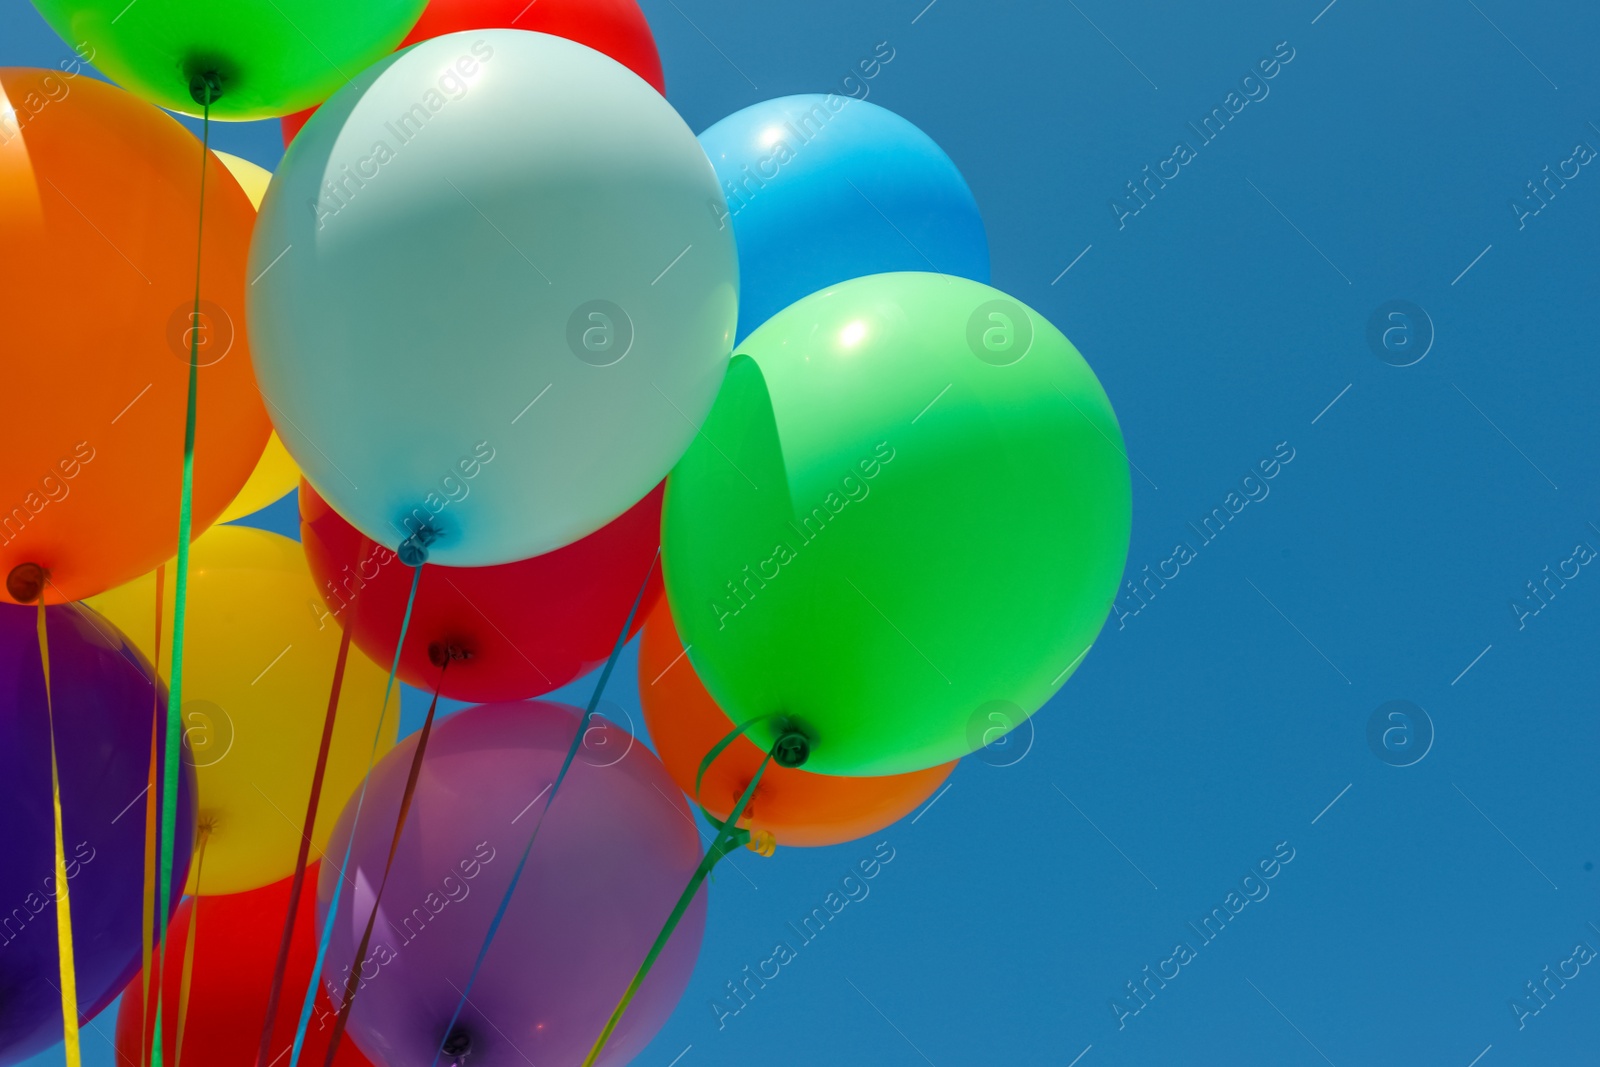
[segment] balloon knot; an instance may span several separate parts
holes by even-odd
[[[49,573],[39,564],[28,562],[14,566],[6,578],[6,591],[16,602],[23,604],[32,604],[42,597]]]
[[[420,567],[427,562],[429,555],[429,548],[438,538],[438,532],[430,526],[421,526],[399,544],[397,554],[406,567]]]
[[[428,653],[430,661],[434,666],[442,668],[448,663],[470,660],[474,656],[471,651],[458,645],[450,644],[442,644],[436,642],[429,645]]]
[[[472,1046],[470,1037],[464,1029],[458,1028],[450,1033],[441,1046],[440,1051],[445,1055],[453,1058],[450,1067],[463,1067],[466,1057],[470,1054]]]
[[[779,736],[772,749],[772,757],[782,767],[793,769],[802,767],[809,758],[811,747],[811,738],[790,724]]]
[[[195,103],[207,108],[223,96],[222,78],[220,74],[213,69],[192,75],[189,84],[190,94]]]
[[[770,857],[774,855],[777,842],[774,834],[770,830],[762,829],[752,833],[746,845],[749,850],[765,857]]]

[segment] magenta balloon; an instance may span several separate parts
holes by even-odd
[[[137,972],[141,962],[145,812],[142,800],[147,782],[152,712],[159,713],[165,737],[166,695],[145,658],[107,621],[80,604],[47,607],[47,628],[79,1013],[85,1021],[102,1010]],[[37,607],[0,604],[0,906],[0,1064],[16,1063],[62,1040],[54,887],[54,843],[47,704],[37,638]],[[195,780],[186,758],[177,785],[177,833],[169,914],[181,898],[195,827]]]
[[[471,1045],[464,1061],[474,1067],[578,1064],[594,1042],[701,859],[698,836],[686,803],[657,757],[621,728],[597,718],[542,826],[525,871],[455,1028]],[[578,710],[551,702],[527,701],[474,706],[436,723],[386,889],[348,1026],[363,1053],[389,1067],[431,1067],[483,940],[544,803],[539,798],[555,777],[579,724]],[[416,741],[415,734],[394,747],[373,769],[332,931],[325,981],[339,1004],[389,848]],[[598,1063],[625,1064],[652,1039],[680,999],[696,960],[704,929],[706,896],[700,893],[637,995]],[[318,886],[319,930],[324,924],[355,808],[347,803],[327,848]]]

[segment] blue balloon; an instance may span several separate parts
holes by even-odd
[[[727,203],[724,221],[732,226],[738,249],[741,292],[736,339],[741,340],[778,311],[827,286],[866,275],[903,271],[929,271],[989,282],[989,249],[977,203],[957,167],[932,139],[908,121],[875,104],[835,94],[805,94],[754,104],[715,123],[698,138],[714,166]]]

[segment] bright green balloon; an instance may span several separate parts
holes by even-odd
[[[1132,514],[1128,463],[1113,409],[1092,371],[1066,337],[1036,313],[987,285],[932,273],[897,273],[855,279],[810,296],[771,318],[741,345],[704,429],[668,479],[663,522],[664,568],[672,610],[697,673],[734,723],[762,717],[749,736],[767,748],[790,721],[812,739],[808,771],[845,775],[893,775],[950,761],[993,742],[1043,705],[1081,661],[1109,613],[1126,558]]]
[[[122,87],[163,108],[197,116],[203,112],[190,91],[193,78],[214,72],[221,80],[221,97],[210,107],[213,119],[248,120],[276,117],[317,105],[369,65],[393,51],[421,15],[427,0],[133,0],[33,0],[35,7],[65,41]]]

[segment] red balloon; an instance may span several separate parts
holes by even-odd
[[[255,1063],[293,879],[285,880],[244,893],[186,898],[171,922],[165,948],[162,1005],[164,1063],[175,1062],[182,959],[195,906],[199,900],[199,923],[195,939],[182,1062],[210,1067],[249,1067]],[[318,947],[314,920],[318,866],[312,863],[306,872],[267,1061],[286,1064]],[[116,1022],[115,1043],[118,1064],[140,1064],[142,988],[137,975],[124,991]],[[324,989],[319,989],[301,1060],[305,1064],[322,1064],[336,1014]],[[336,1067],[373,1067],[348,1038],[342,1042],[334,1061]],[[144,1027],[154,1029],[154,1007],[152,1003]]]
[[[432,650],[455,647],[470,657],[450,663],[440,691],[447,697],[477,703],[524,699],[550,692],[586,674],[607,659],[647,573],[649,580],[627,636],[635,635],[662,594],[661,568],[652,562],[658,549],[664,486],[660,486],[603,528],[565,547],[522,561],[480,568],[424,566],[398,674],[413,685],[430,692],[442,677]],[[385,668],[392,663],[413,573],[389,550],[369,541],[302,481],[300,495],[302,544],[331,621],[351,629],[354,644]]]
[[[521,29],[563,37],[599,51],[624,65],[666,95],[660,57],[650,27],[635,0],[474,0],[430,0],[423,14],[397,50],[449,33],[478,29]],[[290,143],[313,112],[314,108],[283,117],[281,121],[284,144]]]

